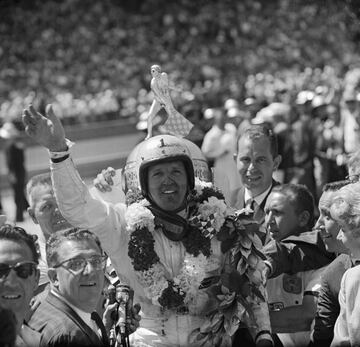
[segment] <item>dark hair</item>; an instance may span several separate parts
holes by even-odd
[[[39,186],[48,186],[52,188],[52,184],[50,172],[46,172],[46,173],[39,174],[32,177],[28,182],[26,186],[26,192],[29,203],[32,208],[33,204],[32,193],[34,189],[35,188]]]
[[[304,211],[309,211],[309,219],[307,225],[310,231],[314,224],[314,215],[315,205],[313,196],[309,190],[305,185],[299,184],[292,184],[283,184],[273,187],[272,192],[277,192],[282,194],[288,197],[289,201],[293,206],[296,213],[300,214]]]
[[[10,240],[18,243],[22,243],[28,246],[33,256],[33,261],[37,263],[39,262],[39,247],[36,241],[37,241],[38,237],[34,235],[27,233],[23,228],[9,224],[5,224],[0,227],[0,240]]]
[[[329,192],[334,192],[351,183],[349,180],[342,180],[340,181],[336,181],[327,183],[323,186],[322,191],[324,192],[331,191]]]
[[[246,136],[247,137],[251,140],[258,139],[262,137],[266,137],[269,140],[270,144],[270,150],[273,157],[274,158],[279,155],[278,154],[278,142],[277,137],[272,128],[271,125],[267,124],[268,123],[265,123],[261,124],[251,125],[244,129],[244,131],[240,133],[237,139],[237,151],[238,149],[238,145],[241,138]]]
[[[78,241],[91,240],[95,242],[99,247],[101,253],[103,252],[101,246],[100,241],[97,236],[88,230],[84,229],[74,228],[62,230],[52,234],[49,238],[46,243],[46,255],[48,266],[51,267],[57,265],[59,261],[58,256],[58,252],[59,248],[63,242],[68,241]]]

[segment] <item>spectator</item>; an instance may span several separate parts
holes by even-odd
[[[252,125],[245,130],[243,134],[237,139],[237,152],[236,165],[241,178],[242,187],[233,191],[231,194],[230,205],[237,209],[241,209],[247,206],[254,210],[254,218],[259,224],[263,224],[265,215],[264,209],[267,198],[273,187],[280,183],[273,180],[272,176],[274,171],[276,171],[281,161],[281,157],[278,153],[277,139],[272,130],[267,125]],[[268,241],[265,230],[262,230],[261,238],[264,244]]]
[[[348,269],[342,277],[339,295],[340,312],[335,324],[334,331],[334,337],[331,346],[356,346],[360,344],[359,327],[360,322],[358,309],[359,309],[358,297],[359,289],[359,266],[355,266],[354,268]],[[353,263],[357,264],[360,259],[360,236],[359,232],[360,224],[360,183],[352,183],[340,189],[336,194],[330,209],[331,215],[340,226],[338,237],[348,249]]]
[[[55,232],[73,227],[64,219],[60,212],[55,198],[51,180],[50,173],[44,173],[32,177],[28,182],[26,186],[27,197],[30,205],[28,209],[29,214],[35,224],[39,225],[45,241]],[[38,293],[42,292],[47,284],[50,282],[47,274],[48,270],[46,261],[45,244],[40,238],[39,244],[41,257],[39,261],[40,276],[39,285],[37,292]]]
[[[337,239],[340,227],[332,217],[330,212],[330,208],[334,197],[337,191],[349,183],[349,181],[340,181],[326,184],[323,188],[323,192],[319,201],[319,207],[320,215],[314,229],[319,231],[326,248],[329,252],[333,252],[338,255],[326,268],[322,274],[321,283],[317,306],[317,311],[315,317],[310,346],[329,347],[333,338],[334,326],[340,311],[340,307],[338,299],[341,279],[346,270],[354,265],[349,254],[347,249],[341,241]]]
[[[25,191],[26,173],[24,151],[24,144],[19,130],[14,122],[6,122],[0,130],[0,137],[4,138],[7,142],[5,150],[6,161],[8,172],[8,178],[12,187],[16,206],[16,221],[21,223],[24,219],[23,213],[27,210],[28,204],[26,199],[24,189]]]
[[[201,149],[207,159],[214,161],[213,172],[213,179],[214,185],[220,189],[224,195],[226,201],[230,202],[230,194],[231,192],[240,188],[240,178],[236,168],[236,165],[234,159],[234,154],[236,150],[236,129],[233,124],[226,122],[227,120],[225,114],[219,110],[219,112],[215,113],[214,124],[213,126],[205,135]]]
[[[314,129],[314,123],[307,113],[298,113],[298,110],[294,109],[292,116],[289,134],[293,158],[292,162],[293,166],[293,173],[292,177],[287,177],[287,181],[296,184],[305,184],[316,199],[316,187],[314,173],[315,140],[316,136]]]
[[[39,272],[37,268],[38,260],[37,245],[36,247],[35,238],[31,235],[27,234],[25,230],[19,227],[14,227],[9,224],[0,225],[0,307],[11,310],[14,314],[16,319],[16,347],[27,346],[31,347],[39,346],[40,340],[39,334],[31,329],[24,321],[26,315],[30,308],[30,303],[38,284],[39,276]]]
[[[345,153],[350,154],[358,150],[360,142],[360,137],[359,133],[360,125],[360,109],[359,102],[356,90],[352,90],[346,89],[343,95],[343,101],[341,110],[342,126],[343,135],[344,141],[344,147]]]
[[[322,264],[313,264],[313,269],[297,272],[292,274],[284,273],[268,280],[267,289],[272,329],[280,340],[283,346],[303,346],[308,343],[310,334],[310,326],[314,316],[316,307],[316,295],[319,286],[321,269],[316,271]],[[284,242],[287,246],[300,247],[301,242],[310,243],[311,239],[307,232],[313,227],[314,211],[314,200],[308,189],[304,185],[285,184],[274,187],[266,202],[265,211],[266,215],[265,222],[271,236],[279,243]],[[317,245],[313,244],[313,253],[317,252]],[[266,255],[268,244],[264,250]]]
[[[309,270],[317,269],[328,264],[334,259],[334,254],[327,251],[318,231],[304,231],[311,230],[314,222],[314,201],[312,195],[304,185],[285,184],[274,187],[268,199],[271,197],[271,203],[265,205],[266,213],[265,219],[267,231],[272,237],[269,243],[264,246],[263,251],[267,258],[266,263],[269,267],[268,278],[274,278],[284,273],[293,274]],[[288,217],[292,214],[292,218]]]
[[[219,242],[215,237],[211,241],[201,234],[199,225],[188,230],[187,199],[188,194],[195,185],[194,171],[190,155],[182,140],[172,136],[161,135],[144,141],[142,147],[137,147],[138,152],[137,163],[141,192],[148,202],[142,201],[146,205],[133,203],[127,209],[124,204],[112,205],[92,198],[86,186],[81,180],[70,160],[63,127],[49,105],[47,109],[47,118],[43,117],[31,105],[25,112],[23,119],[26,126],[26,131],[52,152],[52,170],[54,187],[60,209],[71,224],[90,228],[99,236],[117,272],[126,276],[140,301],[145,318],[143,327],[133,334],[133,340],[155,347],[161,343],[167,346],[189,346],[189,333],[199,327],[205,319],[203,314],[213,306],[207,294],[199,288],[203,279],[207,279],[205,287],[211,284],[211,277],[219,274],[223,260]],[[253,313],[256,332],[262,332],[256,338],[256,342],[271,344],[267,306],[263,299],[255,304],[249,303]],[[217,201],[221,210],[225,212],[226,206],[218,194],[212,198]],[[212,265],[208,270],[198,263],[198,257],[204,257],[202,262],[211,261]],[[217,337],[228,342],[231,338],[223,328]],[[184,265],[185,259],[196,265],[185,272]],[[262,282],[257,280],[256,288],[263,292]],[[249,272],[247,277],[252,281],[256,273]],[[242,278],[242,285],[248,283],[248,279]],[[257,267],[262,266],[262,261],[256,261]],[[153,234],[149,231],[155,228],[158,232]],[[257,273],[262,279],[262,274],[258,268]],[[65,179],[67,184],[59,183]],[[196,236],[199,242],[193,242]],[[211,260],[206,258],[211,255]]]
[[[321,188],[326,183],[344,179],[345,175],[345,169],[343,161],[344,156],[343,135],[343,130],[340,123],[340,112],[337,105],[331,104],[327,106],[327,118],[321,123],[316,142],[316,154],[321,166],[321,176],[322,176],[320,184]]]
[[[33,329],[41,333],[41,346],[109,346],[108,334],[113,323],[110,318],[111,313],[117,308],[115,304],[109,305],[104,314],[105,327],[95,310],[104,288],[104,273],[106,262],[106,256],[103,252],[98,238],[87,230],[73,228],[55,232],[49,237],[46,248],[47,260],[49,267],[49,276],[51,283],[51,288],[45,300],[40,305],[31,317],[29,324]]]

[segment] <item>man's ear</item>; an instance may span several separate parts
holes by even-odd
[[[48,276],[53,286],[57,288],[59,284],[57,273],[56,269],[53,268],[49,268],[48,271]]]
[[[35,216],[34,209],[30,207],[29,208],[28,206],[27,211],[32,220],[35,224],[39,224]]]
[[[310,218],[310,214],[309,211],[305,210],[301,212],[298,218],[299,222],[299,226],[301,227],[305,227],[308,223]]]
[[[277,155],[274,159],[274,162],[273,171],[276,171],[278,168],[281,162],[282,158],[282,156],[281,155]]]

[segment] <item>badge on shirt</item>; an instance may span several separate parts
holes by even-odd
[[[294,294],[300,294],[302,291],[302,280],[301,278],[296,276],[297,275],[292,275],[284,274],[283,277],[283,288],[286,292]]]

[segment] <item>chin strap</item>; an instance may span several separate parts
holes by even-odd
[[[166,237],[173,241],[180,241],[187,235],[188,231],[188,224],[187,220],[183,218],[174,212],[165,211],[154,205],[147,206],[155,216],[155,225],[161,226],[164,233]]]

